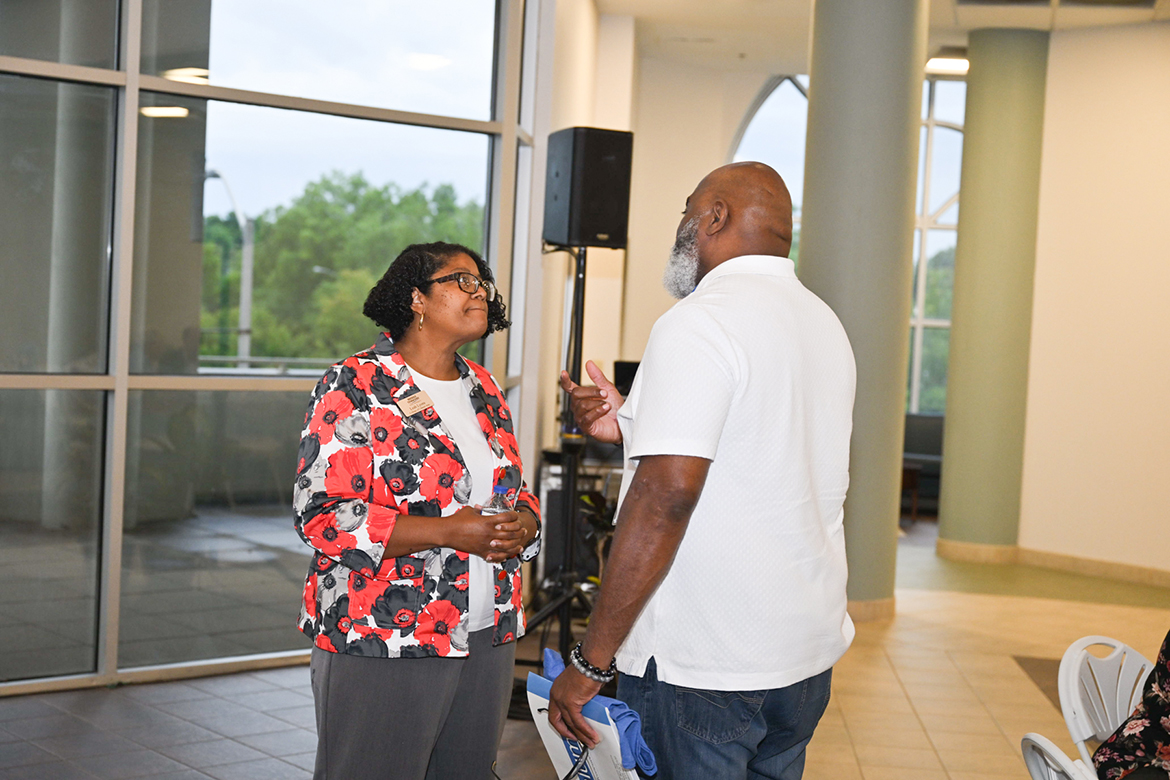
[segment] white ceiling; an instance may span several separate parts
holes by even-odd
[[[762,70],[773,73],[806,72],[812,1],[808,0],[596,0],[600,13],[630,15],[637,19],[639,51],[660,58],[729,69]],[[985,27],[1020,27],[1034,29],[1065,29],[1073,27],[1138,23],[1170,19],[1170,0],[1157,0],[1148,8],[1088,7],[1065,0],[1013,5],[962,3],[951,0],[932,0],[930,14],[930,52],[945,46],[965,46],[969,30]]]

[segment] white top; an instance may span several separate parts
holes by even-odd
[[[639,616],[616,658],[620,671],[642,677],[649,658],[655,657],[658,678],[673,685],[716,690],[755,690],[785,687],[827,670],[846,652],[855,632],[846,610],[847,569],[842,525],[856,374],[853,355],[844,329],[831,309],[797,280],[791,259],[772,256],[743,256],[720,264],[655,324],[629,395],[617,414],[626,452],[621,501],[641,457],[660,453],[712,459],[706,483],[669,572]]]
[[[486,505],[492,496],[494,463],[489,444],[477,420],[467,387],[462,379],[448,380],[436,380],[412,370],[412,375],[418,387],[428,394],[443,425],[458,448],[472,481],[469,505]],[[468,612],[468,631],[476,631],[494,626],[494,589],[492,564],[472,553],[469,557]]]

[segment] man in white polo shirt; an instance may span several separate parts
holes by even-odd
[[[595,745],[596,737],[579,712],[617,667],[622,672],[617,695],[642,715],[644,737],[657,756],[660,780],[802,777],[806,747],[829,699],[831,668],[849,646],[855,630],[846,612],[846,562],[842,527],[855,382],[854,359],[845,331],[832,310],[798,281],[789,253],[792,237],[791,199],[779,174],[761,163],[736,163],[709,173],[688,199],[664,281],[679,301],[654,326],[630,394],[624,400],[594,364],[586,366],[597,386],[580,388],[561,376],[580,427],[595,438],[624,445],[626,467],[612,550],[587,634],[552,689],[549,720],[561,734]]]

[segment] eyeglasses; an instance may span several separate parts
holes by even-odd
[[[451,281],[456,281],[462,291],[470,295],[474,295],[483,286],[488,303],[495,300],[497,292],[495,285],[491,281],[482,280],[468,272],[458,272],[427,280],[434,283],[441,283]]]

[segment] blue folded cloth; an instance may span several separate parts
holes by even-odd
[[[658,773],[654,754],[641,736],[641,720],[639,714],[619,700],[598,695],[592,701],[606,707],[618,731],[623,768],[629,770],[634,769],[636,765],[644,774],[652,775]],[[543,676],[550,681],[554,680],[566,669],[561,655],[551,648],[545,648],[543,659]]]

